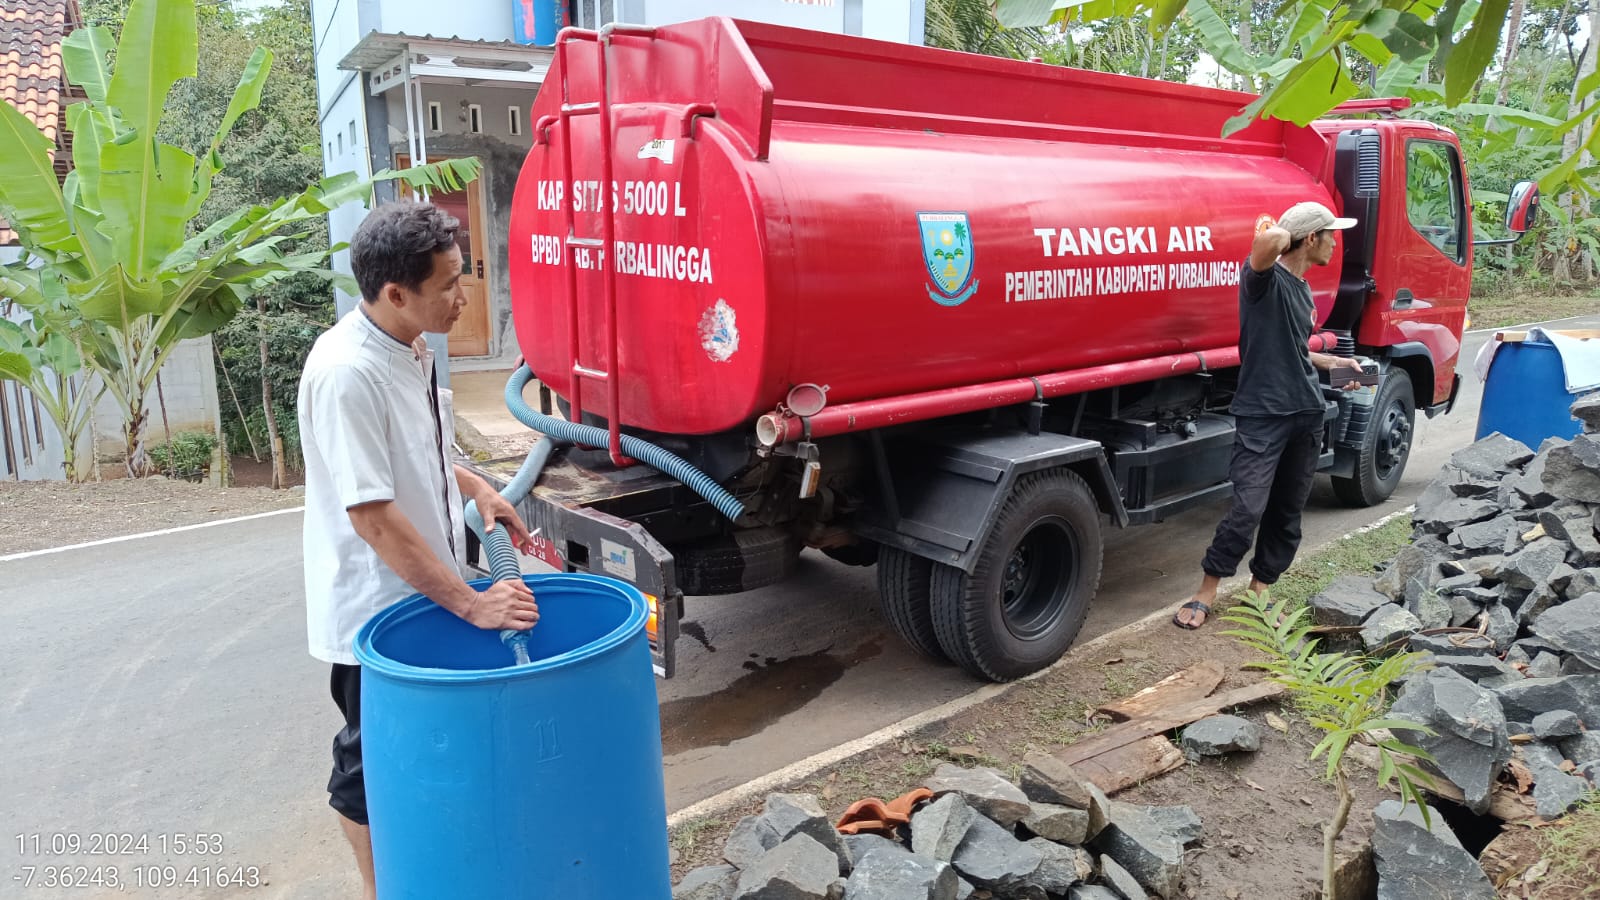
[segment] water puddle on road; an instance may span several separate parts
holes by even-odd
[[[704,646],[707,651],[715,654],[716,648],[710,642],[703,626],[693,621],[685,621],[680,623],[680,629],[682,633],[692,638]]]
[[[721,690],[710,694],[670,701],[660,706],[664,754],[668,755],[709,746],[723,746],[758,733],[784,717],[805,707],[851,668],[878,655],[882,649],[881,639],[873,639],[846,653],[834,653],[832,648],[785,659],[751,659],[744,664],[749,671]]]

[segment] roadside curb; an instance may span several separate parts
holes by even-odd
[[[722,815],[736,807],[786,784],[804,779],[860,753],[875,749],[929,725],[949,719],[970,708],[994,698],[1017,686],[1044,677],[1058,668],[1081,662],[1081,658],[1152,623],[1170,617],[1171,611],[1164,608],[1070,649],[1059,661],[1045,669],[1012,683],[983,685],[970,693],[916,714],[854,740],[793,763],[699,801],[668,815],[666,824],[670,830],[693,820]],[[1380,528],[1397,517],[1411,514],[1416,507],[1412,504],[1305,551],[1306,556],[1314,555],[1342,540]],[[1248,577],[1237,576],[1222,583],[1218,593],[1231,593],[1248,584]]]

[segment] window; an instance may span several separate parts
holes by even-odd
[[[348,131],[350,147],[354,150],[359,144],[356,127],[354,120],[350,120],[348,124]]]
[[[333,150],[333,146],[332,142],[328,142],[327,147],[327,157],[330,162],[332,161],[334,155]]]
[[[1407,144],[1407,205],[1408,217],[1414,229],[1450,259],[1459,263],[1463,260],[1464,244],[1463,236],[1464,222],[1460,171],[1455,152],[1450,145],[1435,141],[1415,140]]]
[[[443,131],[442,122],[442,110],[441,103],[436,101],[431,101],[427,103],[428,115],[428,127],[429,131],[437,133]]]
[[[508,108],[508,133],[513,136],[517,136],[522,133],[521,122],[522,120],[520,107],[514,106]]]
[[[572,24],[585,29],[596,30],[605,25],[617,21],[614,0],[574,0],[572,7]]]
[[[475,134],[482,133],[482,113],[481,106],[477,104],[470,104],[468,107],[468,132]]]
[[[336,142],[335,142],[339,156],[343,154],[344,150],[343,133],[336,135]]]

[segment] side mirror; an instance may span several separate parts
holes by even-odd
[[[1536,183],[1531,181],[1520,181],[1514,185],[1508,197],[1504,223],[1511,236],[1506,238],[1473,241],[1473,247],[1500,246],[1516,243],[1530,229],[1537,224],[1539,208],[1539,191]]]
[[[1521,181],[1514,186],[1509,195],[1505,219],[1505,224],[1509,232],[1519,235],[1531,229],[1537,222],[1539,210],[1539,192],[1536,183],[1531,181]]]

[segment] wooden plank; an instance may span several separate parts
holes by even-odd
[[[1166,737],[1152,736],[1141,740],[1128,744],[1075,765],[1075,770],[1109,795],[1182,767],[1186,761],[1181,750]]]
[[[1515,788],[1497,782],[1490,791],[1490,814],[1506,823],[1532,824],[1544,821],[1537,814],[1536,805],[1531,797],[1517,793]],[[1424,778],[1418,780],[1418,786],[1432,794],[1459,803],[1464,802],[1464,791],[1446,779],[1434,776],[1424,770]],[[1413,765],[1418,763],[1414,760],[1409,760]]]
[[[1535,803],[1531,797],[1518,792],[1515,787],[1497,781],[1490,791],[1490,814],[1504,822],[1512,824],[1537,824],[1545,821],[1538,816]],[[1439,797],[1458,803],[1464,803],[1464,792],[1453,783],[1426,770],[1417,759],[1407,754],[1393,753],[1396,764],[1405,764],[1417,767],[1424,776],[1416,781],[1418,787]],[[1378,770],[1380,763],[1378,748],[1354,742],[1347,752],[1349,756],[1374,771]]]
[[[1552,333],[1580,340],[1600,338],[1600,329],[1565,329],[1563,330],[1546,330],[1546,333]],[[1521,342],[1529,339],[1529,332],[1525,330],[1496,331],[1495,339],[1502,342]]]
[[[1223,665],[1217,660],[1207,660],[1176,673],[1130,696],[1097,708],[1097,712],[1106,714],[1118,721],[1126,721],[1157,713],[1163,708],[1183,705],[1206,698],[1221,682],[1223,677]]]
[[[1099,734],[1072,745],[1054,754],[1058,758],[1074,766],[1099,755],[1188,724],[1232,707],[1250,704],[1283,695],[1286,688],[1269,681],[1264,681],[1162,711],[1158,714],[1118,724]]]

